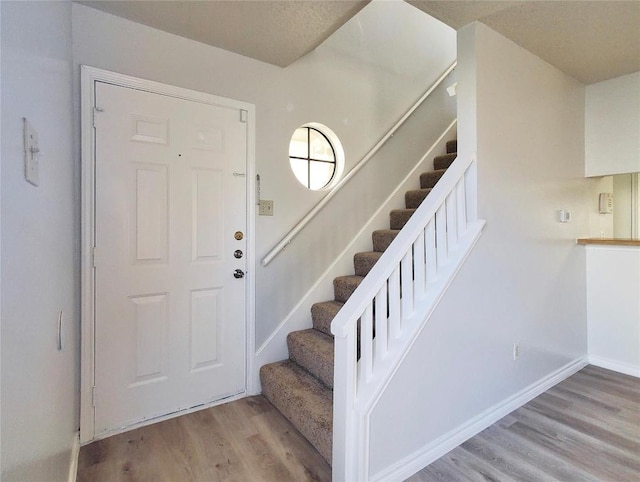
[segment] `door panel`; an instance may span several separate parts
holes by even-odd
[[[235,231],[246,232],[246,178],[232,174],[246,171],[247,131],[237,110],[96,82],[96,103],[102,110],[96,116],[96,156],[95,381],[96,385],[95,434],[101,433],[243,392],[245,388],[245,280],[233,278],[234,269],[246,270],[245,259],[233,258],[235,249],[246,251],[246,239],[234,240]]]

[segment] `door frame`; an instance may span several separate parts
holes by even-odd
[[[94,410],[95,356],[95,275],[93,265],[93,247],[95,243],[95,134],[93,126],[94,111],[96,107],[95,88],[96,81],[114,85],[196,102],[246,111],[247,137],[246,193],[247,197],[246,300],[245,393],[234,398],[240,398],[256,392],[257,388],[253,386],[255,377],[255,279],[255,218],[256,208],[255,135],[255,108],[253,104],[173,86],[92,67],[81,65],[81,242],[80,251],[81,285],[80,426],[80,442],[85,444],[95,440]],[[214,402],[143,422],[122,429],[122,431],[218,404],[223,402]],[[102,436],[112,435],[112,431]]]

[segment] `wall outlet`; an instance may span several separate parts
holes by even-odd
[[[520,347],[519,343],[514,343],[513,346],[513,360],[517,360],[519,358],[520,354]]]
[[[259,207],[259,215],[264,216],[273,216],[273,201],[271,200],[260,200]]]

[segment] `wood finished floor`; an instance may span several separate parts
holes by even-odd
[[[290,423],[263,396],[254,396],[189,414],[97,441],[81,448],[77,482],[146,482],[235,481],[239,482],[331,481],[331,468],[322,457]]]
[[[408,482],[455,481],[518,481],[582,481],[640,482],[640,380],[592,366],[588,366],[504,418],[450,452],[410,478]]]
[[[583,481],[640,482],[640,379],[589,366],[502,419],[410,478],[409,482],[526,481]],[[147,482],[236,481],[243,482],[330,481],[331,468],[286,419],[259,395],[173,419],[95,442],[81,449],[77,482]]]

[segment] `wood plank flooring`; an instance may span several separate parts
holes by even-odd
[[[241,482],[256,481],[331,481],[331,468],[322,457],[290,423],[262,395],[243,399],[144,427],[89,444],[81,448],[77,482],[141,482],[236,481]]]
[[[589,365],[579,372],[510,414],[408,479],[408,482],[465,481],[537,481],[583,481],[640,482],[640,379],[620,374]]]
[[[502,419],[410,478],[409,482],[529,481],[591,482],[595,481],[640,482],[640,379],[589,366]],[[78,482],[194,482],[238,481],[245,482],[330,481],[331,470],[327,463],[285,418],[263,396],[251,397],[124,433],[83,447],[80,452]]]

